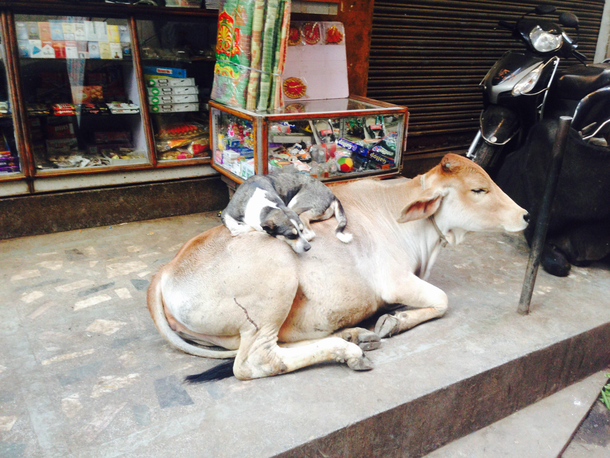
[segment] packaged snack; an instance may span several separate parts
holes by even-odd
[[[303,38],[306,44],[310,45],[314,45],[319,43],[321,39],[321,28],[319,22],[307,22],[302,25],[301,30]]]

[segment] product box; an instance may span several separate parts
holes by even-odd
[[[52,59],[56,57],[55,50],[53,46],[53,42],[51,41],[42,41],[42,43],[40,57],[46,58],[50,58]]]
[[[72,41],[76,40],[75,33],[75,24],[70,22],[62,22],[63,39],[66,41]]]
[[[101,42],[100,40],[99,44],[100,54],[100,58],[103,59],[111,59],[112,55],[110,49],[110,43],[106,42]]]
[[[97,59],[101,58],[100,49],[99,43],[97,42],[92,41],[88,41],[88,45],[87,49],[88,53],[88,57],[91,59]]]
[[[66,58],[71,59],[76,59],[79,57],[78,54],[77,42],[75,41],[65,41],[65,50]]]
[[[186,78],[186,71],[185,69],[166,67],[144,66],[143,71],[145,75],[166,77],[177,78]]]
[[[119,26],[117,25],[107,25],[108,38],[109,42],[114,43],[120,43],[121,39],[120,41]]]
[[[123,43],[130,43],[131,39],[128,26],[126,25],[120,25],[118,26],[120,42]]]
[[[18,44],[19,56],[22,58],[27,58],[31,57],[29,40],[27,41],[19,41]]]
[[[19,41],[25,41],[29,40],[28,30],[27,27],[27,23],[20,21],[16,21],[15,24],[17,39]]]
[[[39,28],[39,32],[40,40],[45,41],[52,41],[51,29],[50,24],[49,22],[39,22],[38,24]]]
[[[27,31],[29,40],[40,40],[40,34],[39,29],[38,22],[26,22]]]
[[[89,59],[88,44],[86,41],[76,41],[78,57],[80,59]]]
[[[165,104],[195,103],[199,102],[198,101],[198,95],[194,94],[195,95],[162,95],[149,97],[149,102],[154,105]]]
[[[176,87],[195,86],[195,82],[194,78],[158,78],[147,76],[147,85],[150,87]]]
[[[50,25],[51,39],[54,41],[63,41],[65,40],[63,30],[63,23],[60,21],[49,21]]]
[[[147,88],[149,96],[170,95],[195,95],[199,94],[199,88],[196,86],[186,86],[184,87],[149,87]]]
[[[55,58],[66,58],[66,51],[65,42],[63,41],[53,41],[52,44],[54,51]]]
[[[86,36],[85,23],[83,22],[77,22],[75,23],[74,24],[74,32],[75,40],[78,41],[87,41]]]
[[[99,102],[103,101],[103,91],[102,86],[71,86],[73,103],[77,104],[84,103],[88,103]]]
[[[34,58],[38,58],[42,57],[42,44],[41,40],[36,40],[30,39],[28,45],[29,43],[29,53],[30,57]]]
[[[151,112],[156,113],[181,112],[188,112],[199,111],[199,103],[182,103],[180,104],[170,104],[152,105],[150,108]]]
[[[111,42],[110,44],[109,42],[111,59],[123,59],[123,51],[120,43]]]
[[[47,152],[50,154],[65,154],[77,149],[78,145],[77,139],[72,137],[73,138],[57,139],[46,139]]]

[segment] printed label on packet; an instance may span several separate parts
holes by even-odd
[[[337,145],[342,147],[343,148],[363,156],[367,156],[367,150],[362,146],[350,141],[343,138],[341,138],[337,140]]]

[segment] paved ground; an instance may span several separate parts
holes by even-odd
[[[151,275],[172,257],[187,239],[220,222],[216,215],[209,213],[17,239],[0,242],[0,457],[165,457],[168,453],[204,457],[259,457],[275,455],[436,391],[470,377],[610,321],[608,303],[610,272],[607,265],[575,270],[566,280],[540,273],[533,301],[533,313],[527,318],[515,313],[528,252],[523,238],[504,235],[471,235],[463,245],[444,250],[430,281],[448,292],[451,309],[445,317],[384,341],[381,349],[369,354],[377,369],[366,373],[355,373],[343,366],[329,364],[266,380],[240,382],[233,378],[213,384],[190,386],[181,383],[184,376],[210,368],[217,363],[189,356],[172,349],[160,338],[145,307],[145,294]]]

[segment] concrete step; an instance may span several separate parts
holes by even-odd
[[[220,222],[214,213],[209,213],[1,241],[0,368],[0,455],[11,457],[164,457],[170,454],[203,457],[420,457],[448,443],[487,426],[605,368],[610,360],[610,272],[608,266],[576,267],[566,279],[539,273],[530,316],[515,313],[529,253],[523,237],[498,234],[471,234],[461,246],[444,248],[429,281],[449,294],[450,308],[444,317],[383,341],[381,348],[368,354],[377,367],[371,372],[357,373],[340,364],[326,364],[277,377],[245,382],[232,378],[205,385],[182,385],[184,376],[208,369],[218,362],[185,355],[169,347],[159,336],[146,309],[145,292],[151,275],[174,255],[183,241]]]
[[[521,458],[530,456],[540,458],[557,458],[567,446],[589,412],[593,404],[599,397],[601,388],[608,382],[605,370],[597,373],[484,428],[455,441],[427,455],[426,458]]]

